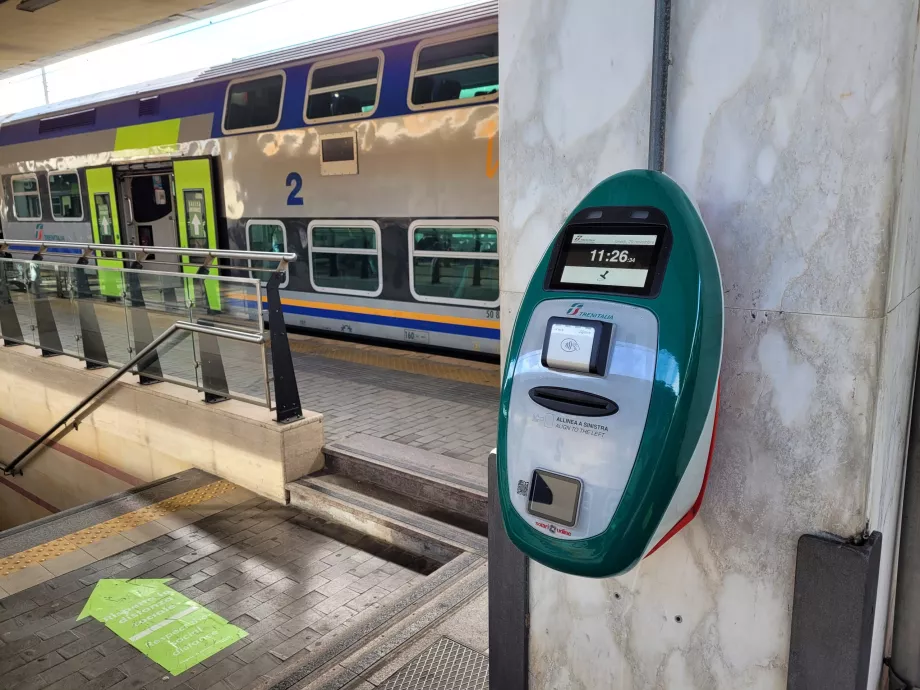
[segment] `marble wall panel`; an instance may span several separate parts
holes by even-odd
[[[866,520],[865,505],[879,349],[882,335],[881,320],[787,314],[730,309],[726,311],[726,344],[722,383],[723,402],[711,478],[701,514],[688,527],[628,575],[605,580],[587,580],[563,575],[534,564],[531,576],[531,671],[534,690],[594,689],[643,690],[647,688],[715,690],[785,688],[796,543],[802,533],[824,530],[847,535],[860,533]]]
[[[712,476],[702,514],[687,529],[627,577],[599,582],[566,577],[533,565],[531,665],[533,688],[784,688],[796,540],[803,533],[857,534],[867,525],[884,531],[888,571],[893,559],[910,375],[920,299],[920,232],[916,232],[920,112],[908,103],[920,99],[913,85],[918,0],[813,0],[807,4],[790,0],[688,0],[674,5],[666,170],[695,197],[713,239],[723,273],[727,318],[721,416]],[[653,1],[502,0],[500,7],[501,73],[501,177],[503,349],[527,281],[563,220],[592,185],[621,170],[646,165]],[[888,591],[881,592],[877,630],[885,630]],[[876,634],[872,684],[878,677],[881,637]]]
[[[723,272],[726,306],[853,316],[883,316],[885,309],[892,205],[903,142],[903,126],[916,30],[915,0],[884,0],[880,3],[819,1],[767,0],[740,3],[729,0],[701,0],[674,5],[667,170],[696,197],[714,240]]]

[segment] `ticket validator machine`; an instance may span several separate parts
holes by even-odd
[[[689,522],[699,509],[707,477],[714,435],[723,335],[723,304],[720,274],[712,243],[696,207],[679,186],[664,174],[645,170],[620,173],[599,184],[576,208],[541,261],[527,289],[512,335],[503,381],[498,438],[498,478],[503,519],[509,537],[526,554],[551,568],[576,575],[603,577],[625,573]]]

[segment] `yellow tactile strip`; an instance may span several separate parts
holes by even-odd
[[[390,351],[371,346],[355,345],[311,338],[290,338],[290,346],[293,351],[344,361],[449,380],[498,388],[500,384],[500,371],[498,366],[475,362],[453,364],[448,358]]]
[[[5,576],[97,542],[153,521],[176,511],[196,505],[225,494],[237,488],[233,483],[220,480],[169,498],[162,501],[111,519],[7,557],[0,559],[0,576]]]

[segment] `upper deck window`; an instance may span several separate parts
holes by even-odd
[[[285,74],[280,72],[258,78],[232,81],[228,86],[225,103],[223,126],[223,133],[252,131],[275,128],[280,121],[285,81]]]
[[[42,219],[42,213],[37,176],[33,174],[12,176],[13,215],[16,219],[22,221],[37,221]]]
[[[316,63],[311,68],[307,86],[307,96],[304,116],[305,122],[329,121],[371,116],[377,108],[383,64],[383,54],[378,52],[362,57]]]
[[[73,221],[82,220],[83,214],[80,180],[78,174],[74,172],[67,173],[48,173],[48,183],[52,218],[56,221]]]
[[[498,33],[490,33],[451,41],[439,39],[421,42],[416,49],[412,83],[408,105],[415,110],[442,106],[454,103],[496,100],[498,93]]]

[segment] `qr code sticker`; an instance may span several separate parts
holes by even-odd
[[[530,482],[529,481],[519,480],[517,486],[517,494],[524,496],[528,495],[529,486]]]

